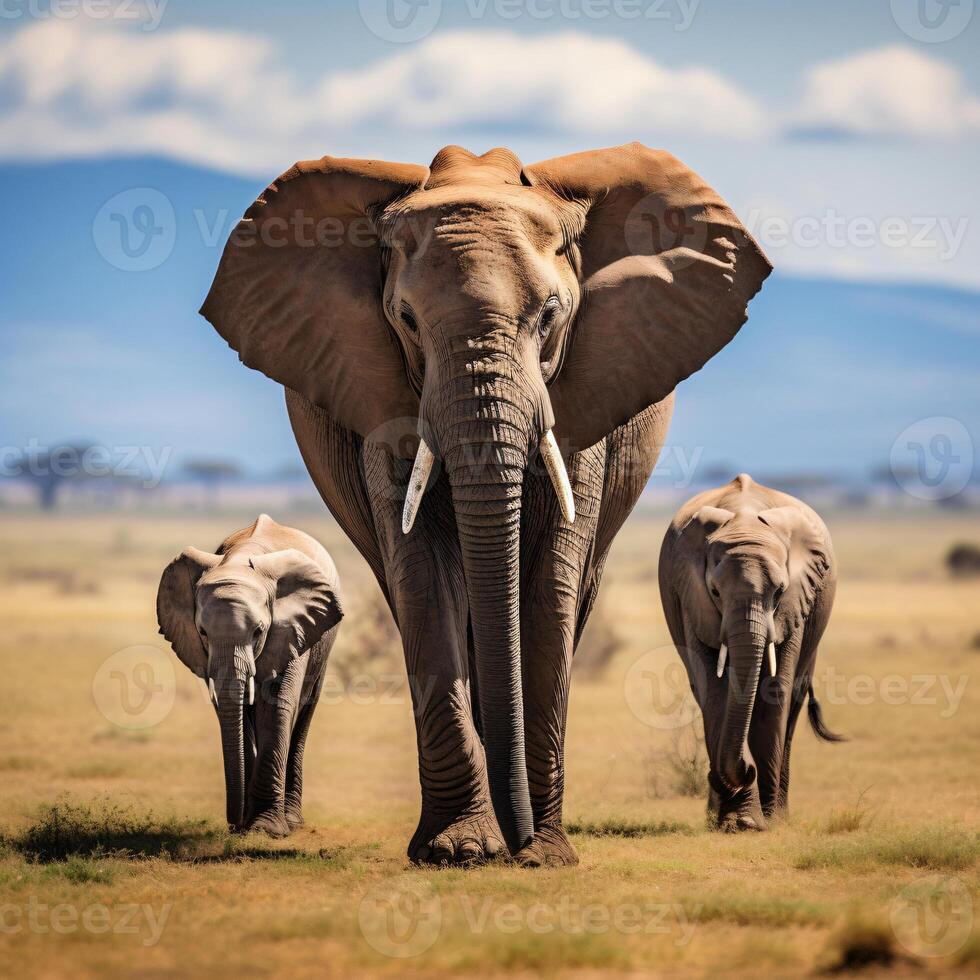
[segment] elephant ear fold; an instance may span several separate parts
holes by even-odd
[[[194,673],[202,678],[206,678],[207,654],[195,622],[195,589],[201,576],[221,562],[221,556],[204,552],[194,548],[188,548],[168,564],[161,578],[157,596],[157,614],[159,631],[171,644],[179,659]]]
[[[389,419],[418,415],[418,400],[407,379],[401,351],[382,312],[382,251],[375,219],[388,204],[423,185],[429,169],[414,165],[325,157],[320,160],[296,163],[255,201],[230,236],[201,313],[239,355],[241,360],[326,410],[341,425],[367,437]]]
[[[760,512],[759,519],[782,538],[788,549],[788,585],[779,605],[785,610],[789,623],[794,626],[799,625],[809,614],[817,594],[830,567],[831,556],[826,535],[803,511],[791,506],[783,506]]]
[[[730,510],[705,505],[694,513],[692,517],[682,526],[676,539],[675,588],[682,600],[681,605],[692,620],[699,637],[705,642],[713,641],[720,633],[721,617],[710,597],[705,579],[706,565],[706,553],[708,538],[735,516]]]
[[[692,516],[685,529],[690,531],[691,536],[700,536],[699,544],[703,547],[704,540],[730,521],[736,515],[731,510],[710,506],[703,506]]]
[[[318,642],[324,633],[338,624],[343,617],[343,609],[336,572],[333,568],[325,569],[297,549],[287,549],[282,551],[254,557],[250,560],[251,567],[270,582],[273,592],[272,626],[266,645],[288,650],[291,657],[298,656]]]
[[[699,369],[733,338],[747,318],[747,304],[772,270],[768,259],[725,202],[695,173],[669,153],[636,144],[556,158],[525,168],[525,181],[556,200],[565,227],[582,228],[576,242],[583,293],[563,367],[551,388],[558,437],[572,452],[587,448],[652,404],[666,397],[680,382]]]

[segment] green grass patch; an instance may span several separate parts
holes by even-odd
[[[41,809],[36,820],[22,832],[9,839],[10,845],[29,859],[43,863],[67,860],[74,857],[170,857],[178,859],[192,858],[203,851],[213,850],[228,838],[228,833],[207,827],[207,822],[157,818],[151,813],[143,814],[107,801],[83,805],[62,799]]]
[[[964,869],[972,866],[980,853],[980,843],[977,836],[948,828],[925,828],[886,835],[855,837],[829,841],[811,849],[796,860],[795,867],[799,870],[871,868],[877,866],[902,866],[920,869]]]
[[[676,835],[691,836],[697,832],[690,824],[679,821],[637,822],[613,819],[596,822],[582,821],[571,821],[565,825],[566,832],[571,835],[601,838],[614,837],[631,839],[636,838]]]
[[[833,910],[822,904],[801,900],[790,900],[762,895],[721,895],[723,896],[700,898],[688,897],[682,901],[689,918],[699,924],[715,921],[724,922],[740,926],[761,926],[781,928],[793,925],[810,926],[826,925],[833,917]]]
[[[75,884],[86,884],[90,883],[109,884],[114,883],[117,877],[117,869],[103,859],[73,856],[63,861],[54,862],[46,866],[44,873],[46,877],[63,879]]]

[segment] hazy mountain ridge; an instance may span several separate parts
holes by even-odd
[[[162,160],[137,158],[0,166],[0,193],[7,225],[3,248],[6,277],[0,308],[0,445],[24,446],[32,439],[48,445],[78,438],[106,445],[171,447],[175,459],[205,455],[238,460],[248,472],[269,472],[297,458],[277,385],[246,368],[197,314],[229,231],[263,184]],[[750,308],[750,320],[734,343],[682,387],[665,461],[667,478],[693,465],[772,471],[865,472],[887,461],[892,442],[905,426],[927,416],[951,416],[962,421],[977,443],[980,402],[975,366],[980,362],[980,294],[937,286],[906,286],[781,277],[778,253],[772,256],[776,271]],[[149,271],[124,271],[105,259],[105,230],[93,226],[101,208],[116,195],[136,187],[161,193],[173,207],[173,219],[157,222],[174,244],[164,261]],[[131,208],[143,192],[122,201]]]

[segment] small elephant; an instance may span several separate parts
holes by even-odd
[[[327,551],[308,534],[280,525],[264,513],[250,526],[229,536],[214,555],[188,547],[165,568],[158,591],[157,612],[160,630],[183,663],[206,682],[221,726],[228,824],[235,830],[261,830],[275,837],[285,836],[303,823],[301,802],[304,745],[322,686],[327,661],[343,612],[337,571]]]
[[[787,810],[791,743],[799,712],[808,697],[808,717],[816,735],[830,742],[843,740],[825,727],[812,680],[819,641],[828,622],[835,594],[836,568],[830,535],[822,520],[810,507],[785,493],[759,485],[744,473],[726,485],[697,495],[682,506],[672,520],[662,546],[659,565],[660,592],[671,637],[685,665],[694,695],[702,712],[709,763],[710,809],[724,830],[765,830],[767,820]]]

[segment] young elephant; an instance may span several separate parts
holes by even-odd
[[[756,484],[743,473],[725,486],[702,493],[683,505],[672,520],[661,549],[659,569],[660,592],[671,636],[685,665],[693,691],[702,712],[709,763],[710,809],[717,814],[719,827],[728,830],[765,830],[766,820],[785,810],[788,801],[790,748],[798,713],[809,697],[808,716],[816,734],[829,742],[842,740],[826,729],[811,685],[818,645],[830,616],[836,585],[836,567],[828,528],[811,508],[787,494]]]
[[[225,776],[228,823],[236,830],[254,829],[284,837],[303,822],[301,808],[303,751],[310,723],[321,689],[328,656],[343,614],[336,569],[326,550],[311,537],[262,515],[249,527],[229,536],[214,555],[189,547],[164,570],[156,599],[159,628],[183,663],[206,682],[220,722]]]

